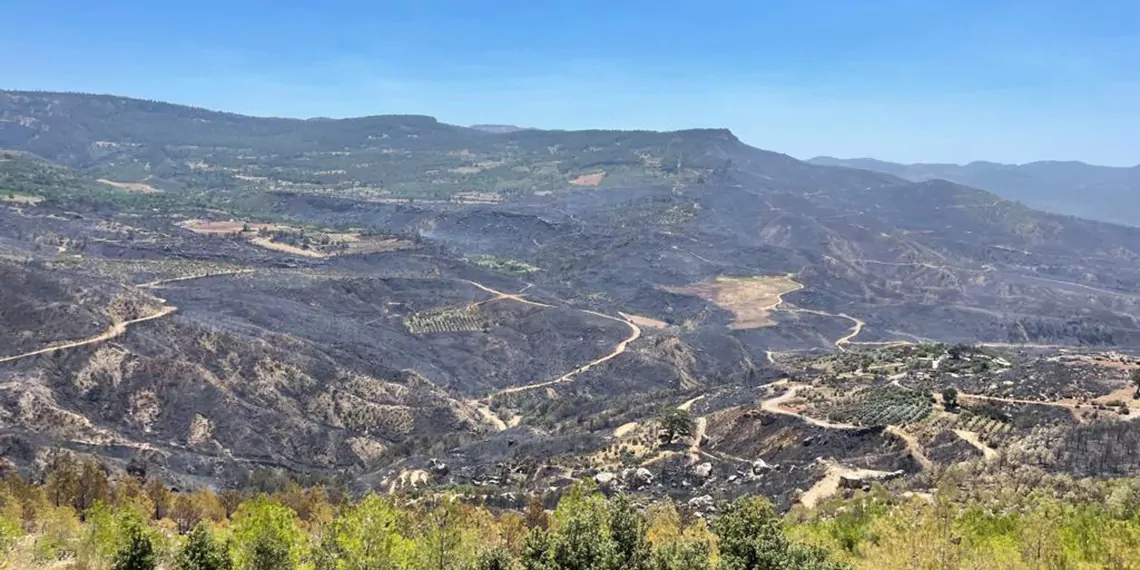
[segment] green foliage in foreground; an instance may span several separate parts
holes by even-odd
[[[52,489],[62,506],[53,507],[45,488],[15,478],[0,482],[0,526],[26,529],[34,540],[8,540],[6,557],[32,567],[50,567],[65,563],[89,570],[361,570],[701,570],[822,569],[844,568],[828,561],[823,549],[793,542],[783,535],[781,518],[764,498],[740,500],[710,529],[702,518],[684,525],[676,508],[668,500],[645,507],[629,495],[607,499],[589,483],[578,484],[564,495],[552,513],[546,513],[537,500],[524,512],[493,512],[447,495],[427,496],[410,503],[373,494],[356,501],[333,499],[320,486],[307,490],[295,486],[275,495],[262,494],[234,502],[228,492],[219,497],[207,490],[175,494],[153,480],[145,483],[132,478],[112,483],[110,491],[84,512],[77,512],[61,489]]]
[[[0,530],[1,568],[67,568],[101,570],[169,568],[173,570],[775,570],[1046,569],[1135,569],[1140,561],[1140,479],[1077,480],[1027,467],[988,463],[948,470],[928,493],[889,492],[882,487],[826,500],[812,511],[798,507],[783,516],[763,497],[746,497],[722,506],[706,519],[681,512],[668,498],[647,502],[632,496],[605,497],[587,483],[565,492],[552,513],[544,510],[539,496],[523,511],[494,512],[451,495],[423,495],[415,499],[370,494],[354,501],[338,491],[292,484],[273,494],[214,493],[206,489],[176,494],[156,480],[106,479],[103,471],[56,460],[40,485],[12,476],[0,480]]]
[[[950,472],[931,496],[902,496],[879,488],[847,498],[835,498],[814,510],[790,513],[786,530],[791,537],[823,547],[837,559],[860,569],[873,570],[996,568],[1011,570],[1048,569],[1140,569],[1140,480],[1128,479],[1109,481],[1073,480],[1063,476],[1042,478],[1028,470],[1013,473],[996,471],[966,474]]]

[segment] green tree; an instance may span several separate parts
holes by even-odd
[[[844,570],[847,566],[829,560],[826,551],[820,548],[793,543],[783,533],[781,519],[768,501],[759,497],[745,497],[728,506],[722,515],[714,521],[713,527],[716,534],[721,558],[718,570]]]
[[[111,566],[112,570],[154,570],[157,565],[157,559],[151,535],[142,520],[132,514],[122,517],[121,543],[113,559]]]
[[[46,490],[50,501],[57,507],[74,505],[79,483],[80,472],[74,457],[69,453],[56,453],[52,458],[46,468]]]
[[[942,390],[943,403],[946,410],[953,410],[958,408],[958,391],[952,387],[948,387]]]
[[[1135,398],[1140,398],[1140,368],[1136,368],[1131,371],[1130,376],[1132,383],[1136,386]]]
[[[695,542],[674,542],[654,549],[649,567],[652,570],[711,570],[710,548],[707,542],[693,541]]]
[[[518,562],[506,548],[500,547],[494,547],[482,551],[478,554],[474,562],[470,566],[470,570],[517,570],[519,566]]]
[[[580,484],[571,489],[561,500],[552,518],[551,530],[545,533],[533,530],[525,545],[523,562],[525,570],[616,570],[621,567],[618,547],[610,532],[607,504],[603,497]]]
[[[271,501],[263,495],[241,505],[235,514],[233,523],[234,561],[237,570],[289,570],[298,567],[303,554],[303,535],[296,525],[294,512],[287,507]]]
[[[185,543],[177,555],[174,567],[178,570],[231,570],[233,565],[229,551],[226,545],[215,538],[207,523],[199,522],[190,532]]]
[[[693,432],[693,422],[689,411],[671,407],[662,412],[658,420],[662,429],[666,443],[672,443],[678,436],[685,437],[691,436]]]
[[[111,497],[109,480],[103,466],[94,460],[84,462],[76,480],[74,501],[73,506],[82,516],[85,511],[99,502],[108,503]]]
[[[21,526],[22,505],[17,496],[12,492],[7,485],[0,485],[0,557],[7,556],[18,543],[23,534]]]
[[[374,494],[368,496],[355,506],[345,511],[328,529],[320,553],[336,561],[336,566],[326,564],[326,568],[331,568],[383,570],[404,567],[411,553],[412,547],[411,541],[400,534],[402,513],[385,499]]]
[[[622,494],[611,500],[609,504],[609,529],[617,550],[618,562],[620,568],[627,570],[640,570],[648,567],[652,553],[646,537],[648,522],[645,516],[638,510],[629,496]]]
[[[462,554],[463,534],[463,505],[452,497],[445,497],[438,501],[432,501],[425,505],[425,510],[419,513],[417,529],[417,548],[422,568],[436,570],[448,570],[457,567]]]

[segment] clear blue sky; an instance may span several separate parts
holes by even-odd
[[[645,128],[728,127],[749,144],[802,157],[823,154],[917,161],[1076,159],[1105,164],[1140,164],[1140,3],[1135,0],[1012,0],[578,1],[540,0],[313,2],[39,0],[6,4],[0,26],[0,88],[110,92],[252,114],[308,117],[403,113],[429,114],[451,123],[507,123],[548,128]]]

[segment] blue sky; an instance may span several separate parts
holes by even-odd
[[[116,93],[259,115],[335,117],[395,113],[429,114],[451,123],[507,123],[547,128],[646,128],[729,127],[747,143],[804,158],[816,155],[865,156],[901,161],[993,161],[1074,160],[1120,165],[1140,164],[1140,3],[1134,0],[1038,1],[979,0],[621,1],[500,0],[367,2],[119,1],[44,0],[8,3],[0,25],[0,87]]]

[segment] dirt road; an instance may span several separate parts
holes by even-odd
[[[703,416],[694,420],[694,427],[692,437],[692,441],[689,450],[689,461],[690,465],[696,464],[700,460],[701,452],[701,444],[707,429],[707,418]]]
[[[790,308],[781,310],[794,313],[803,313],[829,317],[846,319],[853,323],[850,333],[835,341],[834,344],[838,350],[846,352],[845,345],[852,344],[853,339],[858,336],[866,325],[865,321],[843,313],[836,314],[818,310],[799,308]]]
[[[488,400],[498,396],[526,391],[572,381],[574,377],[587,371],[594,367],[609,361],[624,353],[630,344],[640,338],[642,331],[638,326],[631,322],[588,310],[580,310],[583,312],[624,323],[632,330],[630,336],[619,342],[609,354],[585,364],[557,378],[547,381],[508,388],[491,394],[484,399]]]
[[[154,313],[143,317],[112,324],[108,329],[99,335],[76,341],[49,347],[17,355],[0,358],[0,363],[10,362],[57,351],[81,347],[106,341],[117,337],[125,333],[130,326],[167,316],[177,311],[177,306],[165,305]],[[253,270],[247,269],[167,279],[156,281],[136,286],[141,289],[155,289],[170,283],[187,281],[225,275],[233,275],[252,272]],[[165,304],[167,300],[155,297],[157,300]]]
[[[256,270],[250,269],[242,269],[240,270],[224,271],[205,274],[158,280],[136,286],[143,289],[151,289],[160,288],[168,284],[188,281],[202,279],[212,277],[238,275],[252,273]]]
[[[482,401],[487,401],[499,396],[531,390],[569,382],[576,376],[613,359],[625,352],[630,344],[640,338],[643,330],[629,318],[620,318],[585,309],[576,309],[581,312],[622,323],[631,330],[629,337],[619,342],[611,352],[602,357],[584,364],[565,374],[554,379],[505,389],[488,395]],[[532,301],[518,294],[505,293],[470,280],[461,280],[495,296],[494,298],[472,304],[475,306],[492,301],[509,300],[528,305],[544,308],[556,308],[553,305]],[[529,284],[522,291],[530,288]],[[486,418],[486,413],[482,412]]]
[[[140,318],[112,324],[107,330],[100,334],[89,338],[37,350],[17,355],[0,358],[0,364],[67,349],[76,348],[106,341],[124,334],[130,326],[163,317],[177,311],[175,306],[164,306],[155,313]]]
[[[476,306],[495,301],[504,300],[510,300],[529,305],[545,308],[554,308],[554,305],[547,304],[529,300],[521,295],[521,291],[515,294],[507,293],[493,289],[477,282],[468,280],[460,280],[496,296],[493,298],[475,303],[471,306]],[[530,286],[523,288],[523,291],[530,288]]]
[[[933,467],[933,462],[926,456],[924,451],[915,437],[898,426],[891,425],[887,427],[885,431],[898,437],[904,441],[908,450],[912,456],[920,465],[924,471],[930,471]]]
[[[800,496],[800,503],[810,509],[815,507],[820,501],[834,495],[838,492],[842,476],[853,476],[861,478],[884,478],[890,474],[883,471],[845,467],[834,461],[828,461],[825,477]]]
[[[954,432],[959,438],[968,443],[983,453],[984,460],[991,461],[998,457],[998,453],[992,448],[980,440],[979,435],[975,432],[955,428]]]
[[[783,404],[795,398],[799,390],[805,386],[793,386],[783,394],[774,398],[768,399],[761,402],[761,409],[769,413],[789,416],[797,418],[809,424],[827,429],[848,430],[854,430],[861,428],[851,424],[831,422],[810,417],[783,407]]]

